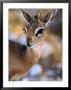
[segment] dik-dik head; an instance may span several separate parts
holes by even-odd
[[[57,18],[54,17],[58,17],[56,15],[58,12],[58,10],[54,9],[55,10],[51,10],[51,12],[47,12],[46,16],[44,12],[41,11],[43,10],[38,10],[38,11],[34,17],[33,15],[33,17],[28,14],[30,13],[27,13],[23,10],[21,8],[22,13],[27,24],[26,27],[23,28],[23,29],[25,32],[27,39],[27,45],[30,46],[31,46],[40,42],[45,39],[46,35],[48,35],[48,28],[51,22],[53,24],[56,22],[52,22]]]
[[[47,10],[43,10],[45,9],[39,10],[38,9],[35,15],[31,15],[24,10],[22,8],[19,13],[17,14],[22,14],[23,18],[22,22],[21,21],[21,19],[20,22],[21,23],[23,23],[21,24],[23,25],[19,24],[17,26],[18,20],[17,21],[18,17],[20,19],[19,17],[19,15],[16,16],[16,12],[17,13],[15,10],[14,14],[15,12],[15,17],[14,15],[10,17],[13,17],[14,19],[14,20],[10,18],[10,23],[9,28],[10,32],[11,30],[13,31],[14,29],[14,33],[16,31],[17,36],[22,38],[18,39],[20,38],[16,39],[18,38],[13,36],[15,35],[11,33],[8,35],[10,36],[9,39],[11,39],[15,41],[17,41],[19,39],[20,42],[21,40],[21,44],[26,44],[24,45],[28,46],[26,45],[31,46],[38,43],[39,42],[40,42],[46,38],[44,37],[48,38],[48,31],[53,32],[57,31],[55,32],[59,33],[60,31],[60,26],[59,26],[61,23],[61,18],[60,14],[61,10],[54,9],[52,10],[53,9]],[[33,11],[32,13],[34,13]],[[12,15],[12,13],[10,14]],[[15,24],[16,22],[16,26]]]

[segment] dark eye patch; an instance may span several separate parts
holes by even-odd
[[[37,34],[42,34],[44,29],[39,29],[36,34],[37,37],[39,35]]]
[[[41,29],[36,33],[41,34],[42,34],[43,30],[44,29]]]

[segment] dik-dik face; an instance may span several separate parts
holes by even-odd
[[[35,15],[31,16],[30,17],[29,13],[25,13],[27,12],[25,11],[21,9],[22,10],[20,10],[23,16],[24,20],[25,23],[20,26],[18,25],[16,26],[15,24],[13,25],[9,25],[12,26],[12,28],[11,26],[12,30],[15,30],[15,28],[13,28],[14,26],[15,25],[17,28],[16,27],[17,31],[16,33],[18,37],[19,37],[23,36],[22,37],[21,39],[18,38],[20,42],[21,40],[21,43],[26,44],[24,45],[31,46],[37,44],[43,41],[44,39],[45,41],[46,36],[48,39],[48,28],[51,24],[52,26],[57,24],[55,24],[57,21],[56,16],[57,18],[56,13],[57,15],[57,10],[56,9],[52,10],[50,8],[49,12],[47,9],[45,13],[44,11],[46,10],[37,10],[37,13]],[[10,36],[9,40],[11,38],[11,34]]]
[[[45,14],[45,13],[40,12],[42,11],[37,12],[37,14],[36,15],[32,17],[27,13],[22,10],[21,10],[25,20],[27,24],[27,26],[23,28],[23,32],[24,30],[27,38],[27,45],[30,46],[38,44],[44,40],[45,39],[45,35],[47,35],[48,29],[48,27],[47,27],[54,15],[54,12],[50,12],[45,15]],[[43,16],[44,14],[45,16],[44,18]],[[42,14],[43,14],[43,15],[42,15]]]
[[[35,45],[39,43],[43,40],[44,36],[45,29],[43,25],[39,24],[38,20],[34,22],[32,26],[30,24],[22,30],[25,30],[25,32],[27,39],[27,44],[29,47],[33,45]],[[35,17],[35,19],[36,19],[36,18]]]

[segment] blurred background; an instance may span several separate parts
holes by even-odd
[[[32,67],[29,71],[26,76],[20,79],[22,81],[26,81],[24,80],[29,81],[48,81],[46,80],[50,81],[57,80],[57,81],[62,80],[62,61],[61,63],[58,67],[60,68],[53,68],[48,66],[47,61],[48,60],[42,60],[40,61],[36,64],[32,66]],[[9,9],[9,15],[8,13],[9,17],[9,24],[8,22],[9,26],[8,28],[9,32],[9,39],[14,41],[19,40],[19,38],[23,35],[22,28],[26,26],[26,22],[25,24],[23,16],[20,11],[21,10],[15,9]],[[51,33],[52,33],[59,38],[58,45],[59,45],[59,49],[61,49],[62,45],[62,11],[61,8],[49,25],[49,29]],[[38,10],[39,9],[29,9],[31,10],[27,9],[24,9],[25,12],[29,13],[30,16],[35,16]],[[43,16],[45,16],[45,14],[50,12],[54,9],[45,9],[47,10],[42,10],[44,14]],[[51,63],[52,62],[54,58],[53,55],[50,55],[48,58],[49,62],[51,59]],[[50,49],[48,49],[48,52],[50,52]],[[61,53],[61,58],[62,56],[62,51]],[[50,47],[48,44],[48,48]],[[21,40],[20,42],[22,42]]]

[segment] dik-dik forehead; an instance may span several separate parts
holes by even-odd
[[[32,27],[28,27],[27,30],[28,35],[34,35],[35,29]]]
[[[27,25],[26,29],[27,31],[27,33],[35,35],[33,34],[36,34],[41,28],[41,32],[44,28],[43,24],[41,24],[38,22],[35,24],[34,22],[33,25]]]

